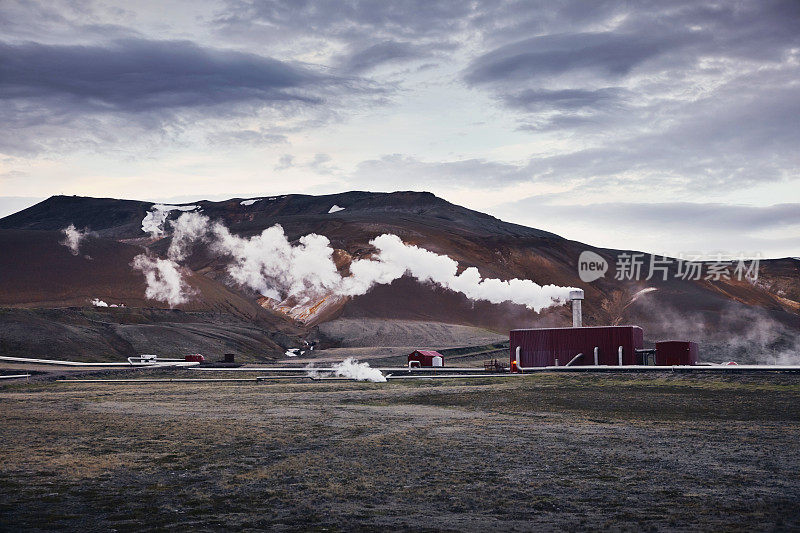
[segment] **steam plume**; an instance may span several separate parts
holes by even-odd
[[[335,375],[339,377],[345,377],[360,381],[383,382],[387,381],[379,369],[371,368],[369,364],[365,362],[360,363],[352,358],[348,358],[343,361],[332,366],[335,370]]]
[[[631,298],[629,304],[634,302],[638,300],[639,298],[645,294],[652,292],[659,290],[658,289],[654,287],[647,287],[649,288],[642,289],[634,294]]]
[[[152,238],[159,238],[164,232],[165,222],[171,211],[192,211],[200,207],[195,205],[187,206],[181,206],[158,204],[154,204],[148,212],[142,221],[141,227],[143,231],[150,234]]]
[[[489,278],[482,279],[477,268],[471,266],[458,275],[458,263],[447,256],[436,254],[416,246],[404,244],[397,235],[383,234],[369,242],[380,251],[374,260],[366,259],[354,261],[350,268],[352,276],[342,280],[340,292],[345,295],[356,295],[365,294],[373,285],[390,283],[407,273],[422,282],[430,281],[448,289],[461,293],[474,300],[484,300],[494,303],[510,302],[523,305],[536,311],[567,300],[570,289],[554,285],[541,286],[530,280],[512,279],[508,281]]]
[[[71,254],[77,256],[81,252],[79,251],[81,241],[85,239],[86,235],[85,231],[78,230],[72,223],[68,227],[62,230],[65,236],[64,240],[59,242],[70,250]]]
[[[132,267],[143,272],[147,286],[145,296],[150,299],[166,302],[171,307],[188,301],[194,292],[184,281],[179,270],[180,266],[174,261],[170,259],[153,258],[144,254],[140,254],[134,257]]]
[[[173,235],[168,252],[168,257],[174,261],[181,261],[186,257],[190,250],[191,244],[196,241],[207,240],[209,229],[209,221],[208,217],[195,213],[187,213],[182,215],[176,220],[172,222]]]
[[[212,224],[213,239],[212,250],[229,255],[233,261],[228,267],[228,272],[234,280],[257,291],[266,296],[279,300],[289,296],[308,297],[319,296],[330,291],[335,291],[342,280],[332,259],[333,250],[327,237],[311,234],[300,238],[298,245],[292,246],[287,239],[281,226],[275,225],[263,231],[260,235],[247,239],[232,235],[221,223]]]
[[[225,226],[198,213],[184,213],[173,224],[173,239],[167,254],[175,266],[189,254],[193,242],[208,241],[212,251],[232,257],[226,270],[235,281],[264,295],[279,300],[289,297],[310,298],[332,293],[344,296],[363,295],[376,285],[389,283],[407,274],[423,282],[432,282],[476,300],[486,300],[493,303],[510,302],[523,305],[536,311],[566,301],[571,288],[552,285],[541,286],[530,280],[513,279],[508,281],[481,277],[477,268],[471,266],[458,275],[458,263],[450,258],[403,242],[396,235],[384,234],[370,241],[379,253],[373,258],[353,261],[350,266],[351,276],[343,278],[337,271],[330,242],[326,237],[314,234],[303,236],[295,247],[289,242],[281,226],[277,224],[250,238],[244,238],[231,234]]]
[[[91,302],[93,306],[98,307],[109,307],[108,303],[104,301],[97,298],[94,298]]]

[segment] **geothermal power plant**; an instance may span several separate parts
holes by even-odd
[[[512,329],[509,335],[511,368],[518,371],[526,368],[572,366],[689,366],[698,364],[698,346],[694,341],[674,340],[657,342],[654,349],[644,349],[644,333],[641,327],[631,325],[582,327],[582,303],[584,292],[577,290],[570,293],[573,316],[573,327],[563,328]]]
[[[33,359],[0,356],[0,361],[61,366],[123,368],[159,367],[164,368],[190,368],[203,371],[224,372],[262,372],[261,376],[250,378],[190,379],[64,379],[63,382],[110,382],[123,383],[152,382],[221,382],[240,381],[265,382],[277,379],[347,380],[383,382],[392,379],[489,377],[508,378],[539,371],[576,372],[720,371],[727,372],[758,371],[800,372],[800,366],[778,365],[739,365],[734,362],[717,364],[700,362],[698,343],[687,340],[667,340],[654,342],[654,348],[644,348],[644,330],[636,325],[582,326],[583,290],[574,290],[570,293],[573,327],[512,329],[509,333],[509,365],[493,359],[482,367],[450,366],[443,354],[432,350],[415,350],[407,356],[407,366],[374,368],[350,358],[327,367],[301,366],[274,366],[254,367],[234,365],[233,354],[226,354],[225,360],[215,364],[209,362],[200,354],[190,354],[181,359],[160,358],[154,355],[127,358],[127,363],[87,363],[74,361]]]
[[[89,346],[87,355],[51,348],[76,329],[54,324],[49,344],[20,337],[36,349],[3,353],[1,361],[83,367],[191,367],[216,371],[253,370],[305,377],[404,379],[413,374],[443,376],[470,373],[508,377],[535,371],[636,372],[721,370],[794,371],[784,364],[755,365],[715,364],[707,361],[739,356],[712,346],[702,331],[682,328],[656,315],[688,300],[694,307],[684,309],[714,324],[712,315],[724,315],[729,305],[720,295],[761,303],[763,287],[747,281],[722,280],[718,291],[691,280],[657,280],[644,290],[639,284],[593,285],[585,309],[592,314],[591,326],[583,325],[584,291],[574,287],[575,278],[561,277],[560,256],[542,253],[547,269],[520,279],[509,274],[496,278],[483,277],[479,271],[496,261],[489,249],[506,250],[508,258],[525,256],[526,246],[545,251],[557,236],[517,227],[417,193],[348,193],[324,197],[286,196],[174,205],[57,196],[7,219],[22,258],[31,254],[17,227],[37,229],[61,227],[81,212],[110,212],[108,222],[87,219],[58,232],[59,239],[33,243],[48,250],[47,265],[54,262],[73,273],[68,287],[54,287],[51,292],[67,294],[58,315],[70,320],[73,306],[85,302],[88,292],[110,290],[94,283],[114,264],[112,284],[134,311],[115,312],[88,320],[96,340],[68,346]],[[463,263],[453,258],[456,243],[435,252],[393,234],[351,229],[357,237],[328,239],[315,230],[376,220],[403,228],[413,211],[415,223],[444,235],[450,233],[503,235],[495,246],[482,241],[461,251]],[[35,269],[15,267],[14,301],[41,295]],[[217,324],[214,317],[192,316],[201,326],[186,326],[181,312],[151,311],[152,300],[195,313],[226,309],[227,320]],[[641,294],[664,289],[655,315],[622,313]],[[237,352],[242,361],[271,360],[273,364],[255,368],[217,359],[227,352]],[[196,271],[192,257],[202,258],[210,249],[216,257],[207,275]],[[365,348],[402,348],[388,356],[376,352],[323,352],[330,348]],[[532,328],[535,320],[558,325],[565,318],[563,304],[571,305],[571,327]],[[363,353],[378,374],[339,361]],[[89,222],[119,239],[116,245],[85,228]],[[328,338],[328,346],[302,357],[318,340]],[[771,266],[775,283],[782,281],[783,263]],[[160,243],[162,258],[143,247]],[[118,307],[94,297],[92,306]],[[36,317],[16,313],[15,319],[32,322]],[[508,331],[508,361],[504,355],[504,331]],[[392,324],[399,337],[385,329],[380,320]],[[538,263],[521,263],[516,266],[533,271]],[[135,286],[144,289],[145,300],[135,291],[125,293]],[[699,302],[712,302],[711,311],[699,308]],[[25,306],[43,305],[33,297]],[[308,369],[302,363],[329,365]],[[532,278],[554,282],[539,286]],[[94,357],[96,362],[80,362],[81,357]],[[616,298],[626,306],[614,310]],[[775,338],[783,329],[775,322]],[[431,212],[422,217],[419,205]],[[419,307],[421,297],[430,304]],[[163,319],[175,326],[162,327]],[[415,323],[410,330],[403,320]]]

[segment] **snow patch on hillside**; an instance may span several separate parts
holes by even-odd
[[[252,199],[244,200],[240,202],[240,205],[245,206],[249,206],[264,199],[260,198],[256,198],[258,199]]]
[[[329,209],[328,214],[330,214],[345,210],[346,209],[335,204]]]

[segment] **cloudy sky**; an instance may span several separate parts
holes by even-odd
[[[448,200],[509,220],[598,245],[662,253],[740,251],[774,257],[800,253],[800,1],[553,1],[499,2],[368,0],[343,2],[218,0],[110,2],[2,0],[0,14],[0,215],[56,193],[175,201],[291,193],[321,194],[351,190],[428,190]]]

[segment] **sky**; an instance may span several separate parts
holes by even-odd
[[[325,194],[353,190],[425,190],[463,206],[594,245],[675,255],[695,253],[779,257],[800,256],[800,1],[507,1],[355,0],[346,2],[217,0],[119,2],[2,0],[0,14],[0,216],[57,193],[173,202],[296,193]]]

